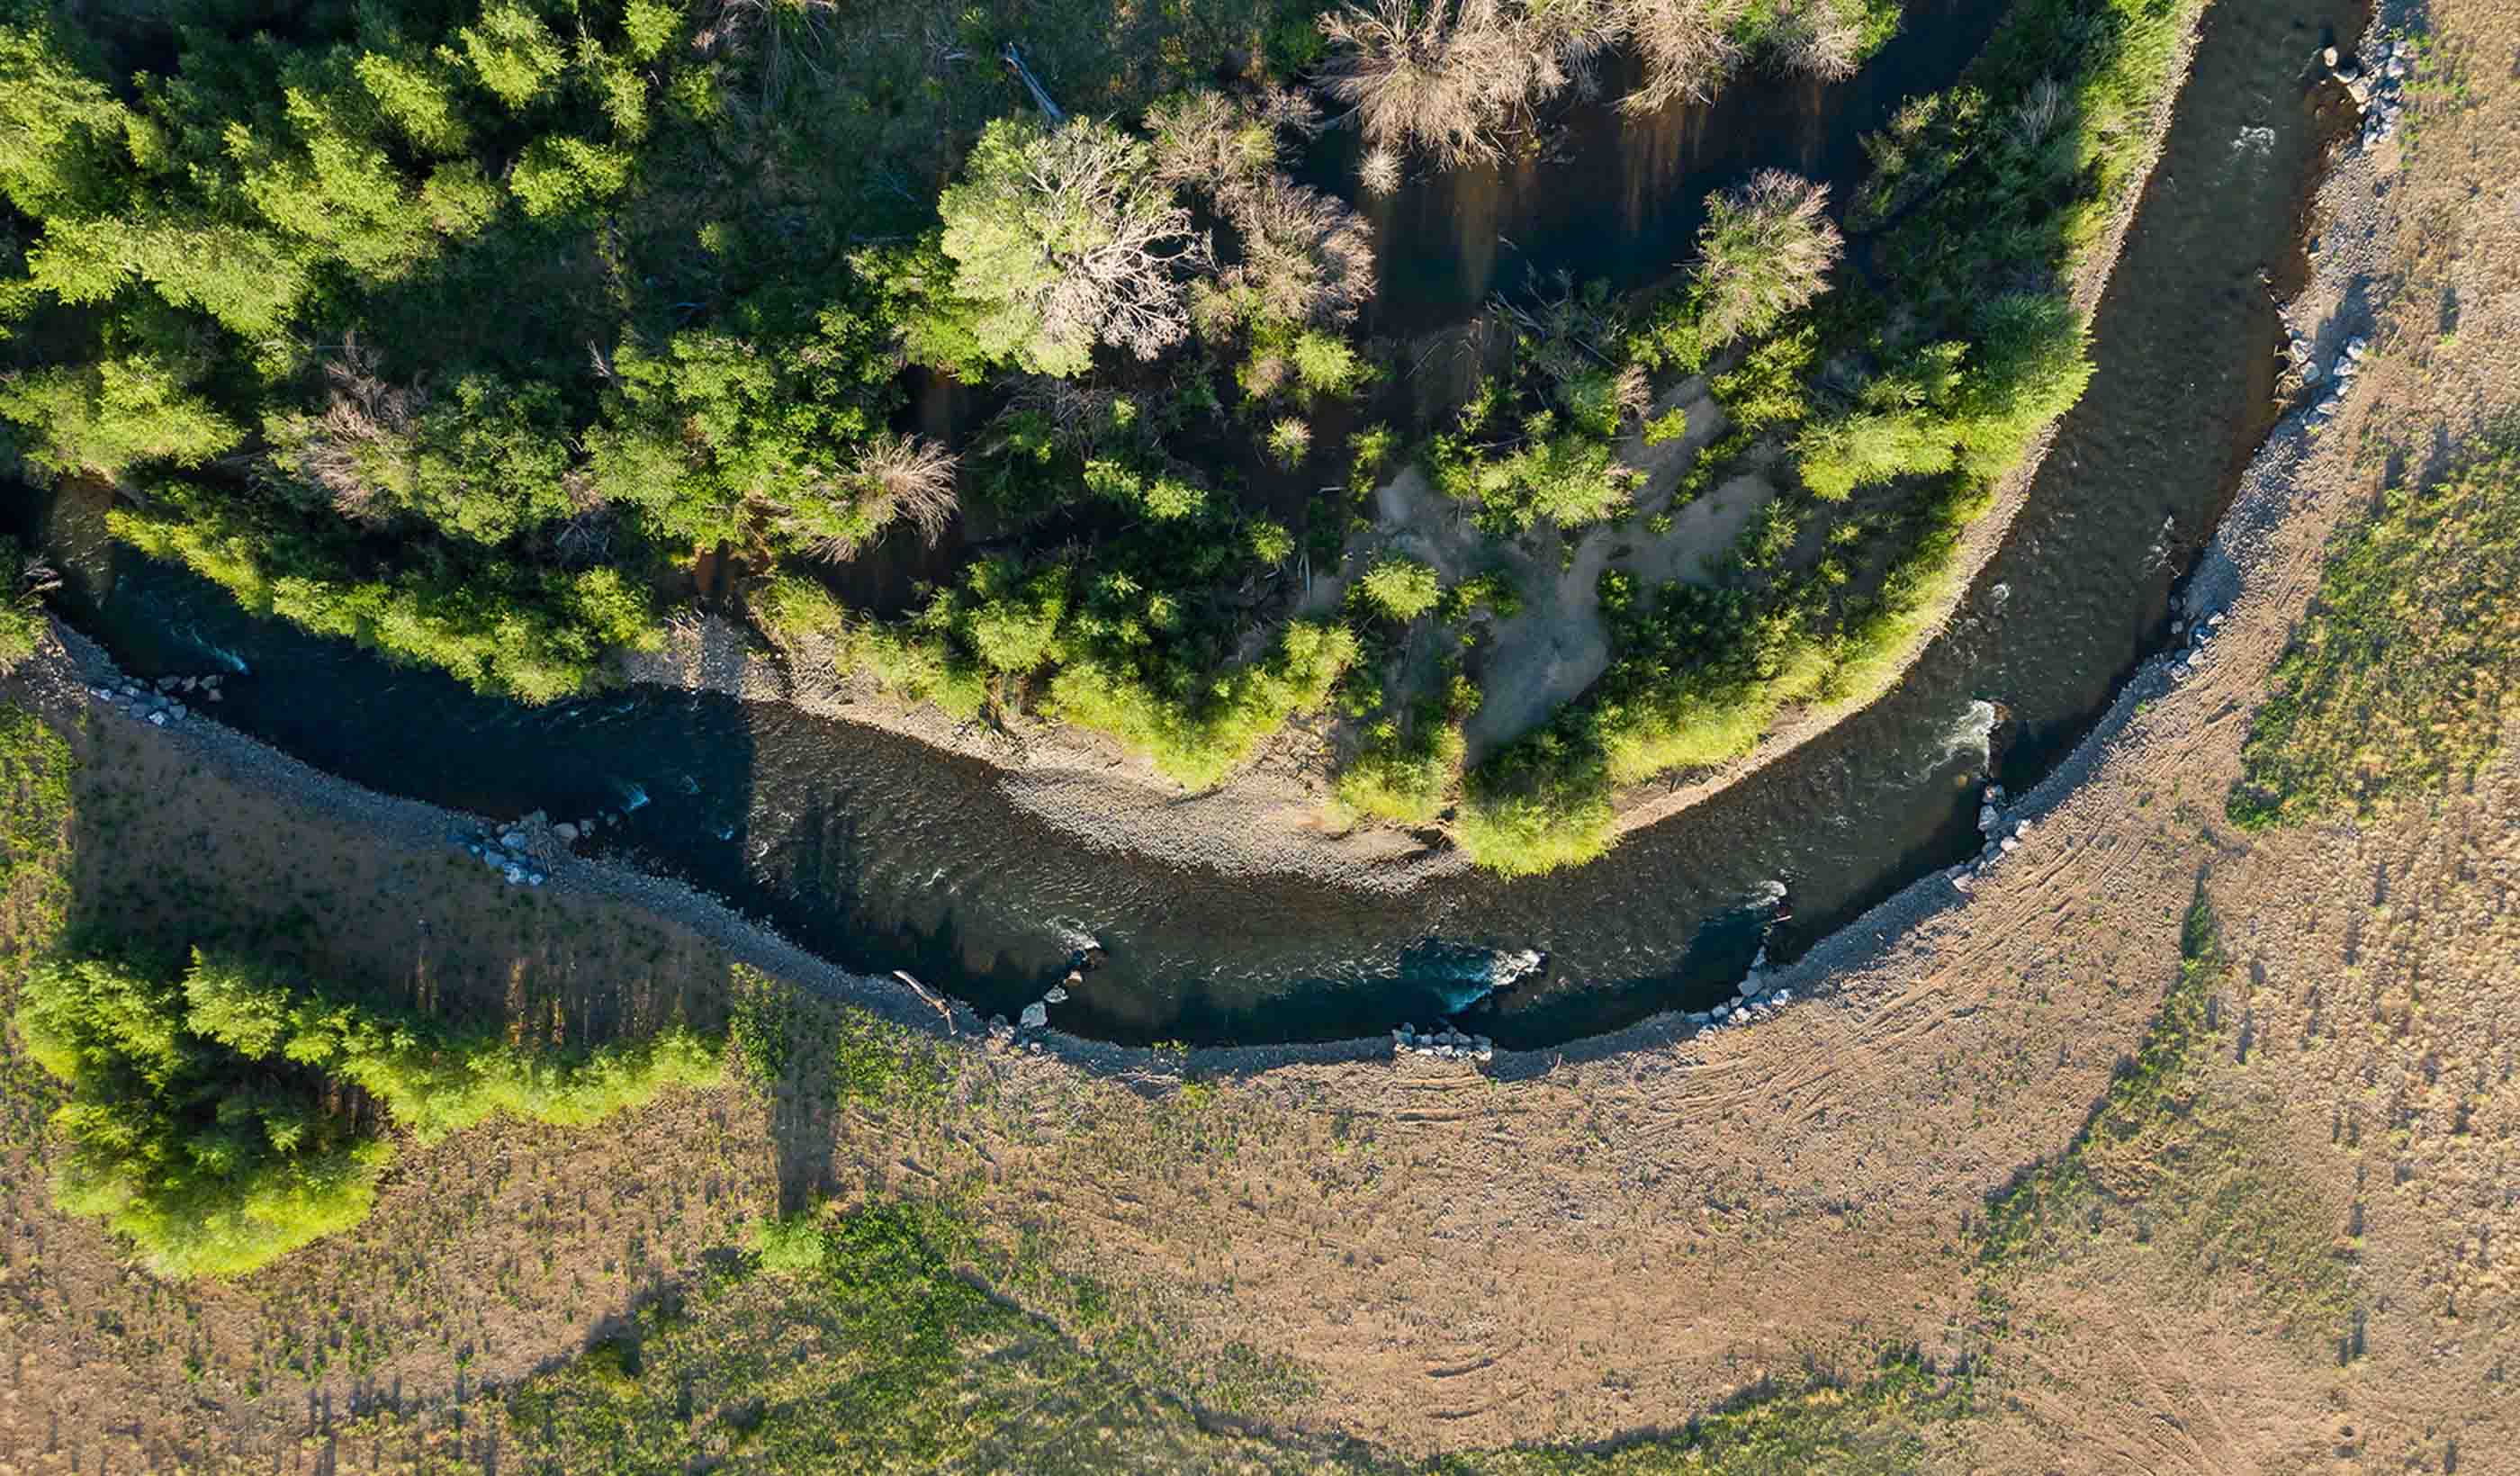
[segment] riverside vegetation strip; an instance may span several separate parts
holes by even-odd
[[[1032,712],[1112,735],[1181,784],[1213,785],[1297,718],[1326,717],[1341,814],[1444,828],[1484,866],[1536,871],[1600,854],[1618,783],[1738,757],[1788,703],[1868,696],[1950,590],[1959,528],[2089,374],[2066,286],[2126,200],[2196,7],[2054,0],[2018,7],[1961,86],[1903,112],[1845,223],[1866,273],[1835,265],[1842,237],[1809,183],[1767,173],[1719,193],[1687,281],[1629,300],[1575,285],[1497,306],[1484,377],[1428,413],[1402,347],[1359,333],[1374,278],[1372,233],[1346,201],[1291,180],[1291,150],[1326,121],[1301,83],[1354,106],[1369,146],[1358,184],[1535,148],[1551,103],[1614,44],[1642,58],[1637,107],[1710,91],[1754,64],[1839,77],[1892,33],[1886,7],[1463,3],[1335,10],[1228,3],[1140,15],[1016,6],[856,27],[827,6],[543,10],[507,3],[246,35],[224,22],[79,26],[24,7],[7,36],[21,128],[0,179],[26,223],[1,408],[33,473],[113,479],[133,494],[115,531],[220,582],[249,605],[533,701],[585,691],[616,649],[649,645],[713,567],[789,659],[862,672],[901,698],[998,723]],[[1300,612],[1304,570],[1390,569],[1373,486],[1414,464],[1503,552],[1570,558],[1578,540],[1669,535],[1671,512],[1744,468],[1785,487],[1715,567],[1655,590],[1604,575],[1611,668],[1572,703],[1463,775],[1490,638],[1522,602],[1493,570],[1422,598]],[[1729,427],[1650,516],[1634,505],[1635,450],[1686,432],[1652,388],[1705,371]],[[980,424],[949,444],[911,433],[912,365],[973,384]],[[989,62],[1011,41],[1068,112],[1030,112]],[[906,599],[854,593],[933,564],[921,540],[950,537],[955,575]],[[279,71],[282,99],[238,79]]]

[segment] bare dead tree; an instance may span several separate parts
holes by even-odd
[[[2060,124],[2071,117],[2071,106],[2061,85],[2052,78],[2041,78],[2032,85],[2019,105],[2008,130],[2016,142],[2026,148],[2036,147],[2051,136]]]
[[[1055,125],[1065,123],[1067,115],[1025,64],[1017,47],[1012,40],[1003,48],[1002,59],[1006,65],[1015,71],[1030,93],[1041,112]]]
[[[1589,98],[1598,92],[1599,61],[1620,41],[1624,29],[1614,0],[1524,0],[1522,31],[1533,46],[1547,52],[1581,95]]]
[[[279,470],[325,492],[340,514],[354,518],[380,517],[399,509],[378,505],[399,490],[384,484],[409,469],[417,420],[428,399],[420,386],[398,387],[383,380],[380,358],[349,332],[337,357],[324,367],[331,387],[327,407],[321,415],[294,415],[280,425],[272,461]]]
[[[1377,146],[1368,150],[1360,160],[1359,181],[1363,189],[1373,195],[1388,195],[1396,192],[1402,181],[1401,155],[1387,146]]]
[[[879,508],[876,520],[885,525],[899,518],[908,518],[928,545],[936,543],[959,510],[954,481],[959,459],[937,442],[883,431],[871,439],[861,451],[853,475]]]
[[[954,482],[958,459],[935,442],[886,431],[878,433],[862,445],[847,471],[820,476],[782,513],[781,519],[810,557],[832,562],[847,561],[897,520],[907,518],[932,546],[959,511]]]
[[[1772,51],[1776,66],[1824,81],[1837,81],[1854,74],[1859,65],[1863,37],[1857,21],[1827,0],[1795,0],[1790,6],[1781,8]]]
[[[1644,79],[1622,100],[1622,107],[1632,112],[1649,112],[1679,101],[1709,102],[1723,79],[1739,62],[1740,50],[1730,34],[1744,7],[1743,0],[1615,0],[1620,26],[1644,63]]]
[[[1333,327],[1351,322],[1375,289],[1372,231],[1344,201],[1294,183],[1282,174],[1272,174],[1260,183],[1236,193],[1225,205],[1241,239],[1243,259],[1234,273],[1250,286],[1263,312],[1281,321]]]
[[[1183,277],[1212,264],[1212,243],[1192,229],[1191,211],[1148,176],[1146,152],[1106,123],[1081,118],[1042,136],[1023,152],[1025,193],[1094,224],[1088,240],[1071,247],[1047,241],[1055,271],[1037,301],[1046,338],[1054,342],[1100,341],[1150,360],[1188,335],[1189,320]]]
[[[761,107],[774,108],[783,100],[794,70],[799,67],[827,80],[832,75],[826,61],[832,47],[826,22],[837,11],[837,0],[719,0],[715,15],[693,36],[692,47],[700,54],[754,55],[761,75]]]
[[[1501,0],[1355,0],[1320,18],[1320,28],[1334,50],[1322,71],[1324,90],[1350,108],[1370,147],[1423,152],[1447,166],[1494,160],[1502,156],[1501,130],[1508,121],[1564,86],[1567,78],[1556,54],[1514,22]]]
[[[1721,343],[1746,333],[1761,332],[1819,293],[1843,250],[1843,238],[1825,214],[1827,187],[1778,169],[1756,172],[1747,184],[1712,197],[1700,236],[1701,259],[1696,271],[1702,297],[1702,325],[1708,343]]]
[[[1166,186],[1221,193],[1261,180],[1283,164],[1287,136],[1310,137],[1320,130],[1319,109],[1304,95],[1287,88],[1271,87],[1244,94],[1203,90],[1176,93],[1150,106],[1144,119],[1151,141],[1154,177]]]

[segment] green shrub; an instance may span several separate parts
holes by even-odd
[[[1373,817],[1415,827],[1433,823],[1449,801],[1463,761],[1465,743],[1459,724],[1423,713],[1406,731],[1395,721],[1384,720],[1368,729],[1359,751],[1339,773],[1334,788],[1335,803],[1350,816]]]
[[[1614,835],[1611,784],[1597,738],[1586,729],[1579,714],[1568,711],[1552,727],[1521,738],[1469,773],[1451,833],[1475,864],[1502,874],[1532,874],[1592,861],[1607,851]]]
[[[1187,699],[1170,698],[1149,687],[1142,675],[1107,658],[1089,655],[1060,669],[1051,684],[1051,708],[1060,717],[1106,734],[1148,755],[1161,773],[1193,789],[1213,785],[1298,713],[1318,711],[1357,653],[1356,637],[1343,626],[1297,620],[1285,625],[1270,656],[1212,678]]]
[[[5,676],[33,655],[46,626],[40,599],[33,590],[24,586],[23,572],[29,567],[28,559],[15,540],[0,535],[0,676]]]
[[[60,958],[41,966],[25,982],[14,1023],[31,1057],[70,1088],[53,1122],[66,1146],[54,1186],[65,1211],[101,1217],[135,1243],[151,1268],[173,1276],[240,1275],[365,1218],[392,1150],[349,1110],[348,1088],[364,1092],[424,1142],[505,1112],[563,1126],[585,1126],[678,1084],[702,1085],[717,1079],[716,1049],[687,1031],[671,1030],[650,1041],[563,1053],[534,1051],[416,1016],[339,1001],[267,962],[196,952],[182,972],[99,956]]]
[[[1442,595],[1438,571],[1424,562],[1386,551],[1378,556],[1354,586],[1354,599],[1371,610],[1404,624],[1434,608]]]

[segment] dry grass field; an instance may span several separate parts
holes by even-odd
[[[233,1283],[164,1284],[49,1198],[46,1120],[58,1090],[11,1042],[0,1059],[0,1472],[477,1470],[2520,1471],[2512,1243],[2520,1234],[2520,710],[2468,700],[2449,772],[2349,810],[2250,831],[2225,813],[2278,659],[2316,631],[2325,555],[2397,486],[2428,486],[2479,457],[2520,396],[2520,18],[2508,0],[2442,0],[2394,173],[2362,207],[2332,187],[2313,232],[2375,231],[2335,311],[2370,315],[2371,367],[2288,478],[2292,512],[2253,536],[2251,577],[2207,664],[2146,704],[2082,785],[1978,888],[1759,1027],[1514,1058],[1494,1074],[1418,1060],[1221,1072],[1167,1056],[1116,1073],[912,1034],[759,978],[685,928],[585,893],[513,890],[453,850],[399,850],[242,782],[173,738],[110,716],[7,731],[6,992],[65,921],[170,944],[281,938],[425,1009],[496,1014],[518,1039],[596,1042],[679,1022],[734,1031],[729,1081],[579,1132],[510,1123],[402,1152],[367,1224]],[[2520,649],[2469,643],[2479,683],[2509,683]],[[2368,659],[2423,663],[2421,620]],[[2374,774],[2393,753],[2331,743]],[[66,811],[41,792],[75,760]]]

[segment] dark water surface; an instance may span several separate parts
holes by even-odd
[[[2277,325],[2259,275],[2287,258],[2318,135],[2307,64],[2326,30],[2358,24],[2351,0],[2219,0],[2168,147],[2095,327],[2097,369],[2006,543],[1944,636],[1895,693],[1745,783],[1573,872],[1514,882],[1462,877],[1393,901],[1300,882],[1235,878],[1080,850],[1004,802],[986,769],[871,730],[712,696],[638,691],[535,710],[478,697],[447,679],[246,615],[202,580],[102,545],[94,508],[56,511],[53,543],[104,597],[81,620],[137,675],[248,667],[216,716],[318,766],[371,786],[506,818],[540,808],[559,820],[638,804],[601,848],[715,892],[847,966],[909,969],[988,1008],[1014,1013],[1089,936],[1110,956],[1057,1017],[1062,1029],[1124,1041],[1259,1042],[1361,1035],[1454,1008],[1475,991],[1476,961],[1449,944],[1548,951],[1547,976],[1460,1013],[1509,1046],[1545,1045],[1727,995],[1756,952],[1774,884],[1788,886],[1797,917],[1770,939],[1780,958],[1921,873],[1973,851],[1974,783],[1991,761],[1987,732],[2001,703],[2000,777],[2022,788],[2086,730],[2131,668],[2165,637],[2170,588],[2209,532],[2265,414]],[[1694,138],[1639,137],[1552,206],[1558,174],[1420,186],[1392,208],[1432,210],[1430,188],[1500,200],[1494,224],[1462,222],[1456,244],[1513,226],[1586,275],[1649,276],[1681,249],[1637,239],[1693,228],[1695,160],[1730,143]],[[1860,77],[1818,124],[1772,118],[1779,146],[1760,159],[1831,172],[1894,99]],[[1457,302],[1487,291],[1485,270],[1456,260],[1420,300]],[[1912,10],[1911,33],[1968,28],[1975,12],[1965,2],[1947,17]],[[1384,223],[1401,249],[1426,223],[1411,216]]]

